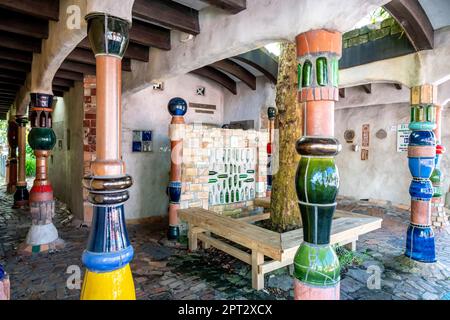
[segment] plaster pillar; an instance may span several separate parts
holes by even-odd
[[[272,191],[273,171],[273,155],[272,153],[274,150],[275,124],[276,113],[276,109],[273,107],[269,107],[268,110],[268,117],[269,137],[269,141],[267,145],[267,152],[268,156],[267,169],[267,182],[266,197],[270,198],[271,196]]]
[[[405,255],[410,258],[417,261],[427,263],[436,262],[434,233],[431,224],[431,202],[434,192],[433,186],[430,178],[435,167],[436,155],[436,139],[433,130],[436,129],[436,108],[434,104],[436,97],[436,88],[431,85],[423,85],[411,88],[411,121],[409,127],[412,132],[409,138],[408,155],[408,162],[410,171],[413,178],[409,191],[411,198],[411,221],[407,231],[406,248]]]
[[[7,136],[9,148],[9,155],[7,163],[7,193],[12,194],[16,191],[17,177],[17,158],[18,136],[18,128],[17,124],[14,120],[10,120],[8,124],[8,129]]]
[[[338,88],[338,64],[342,50],[342,36],[339,32],[322,29],[299,34],[296,38],[299,76],[299,89],[298,100],[303,104],[304,112],[304,129],[305,135],[297,141],[296,148],[301,157],[297,172],[295,181],[303,225],[304,241],[300,246],[294,258],[295,277],[294,288],[295,300],[340,300],[340,267],[338,258],[330,243],[330,235],[333,216],[336,208],[336,199],[339,187],[339,176],[335,158],[342,148],[338,140],[334,138],[334,106],[339,97]]]
[[[47,175],[48,171],[48,159],[56,142],[56,137],[52,127],[52,112],[53,96],[48,94],[32,93],[29,117],[32,128],[28,137],[30,147],[33,149],[36,157],[36,175],[29,196],[29,204],[32,221],[32,225],[28,233],[25,243],[20,250],[23,253],[36,253],[45,251],[54,250],[63,246],[63,241],[59,239],[57,230],[52,221],[55,214],[55,204],[52,187]]]
[[[168,110],[172,117],[172,119],[169,130],[169,137],[171,141],[171,160],[170,181],[167,190],[169,198],[169,220],[168,239],[177,241],[180,235],[178,214],[177,211],[180,206],[180,199],[182,187],[181,176],[181,172],[183,156],[183,141],[185,125],[184,116],[187,111],[187,105],[186,101],[180,98],[172,98],[168,105]]]
[[[81,294],[81,300],[135,300],[135,288],[129,263],[132,259],[134,254],[126,229],[124,204],[129,198],[128,188],[132,186],[132,178],[125,173],[125,165],[122,160],[121,149],[121,103],[122,75],[121,71],[122,59],[128,45],[130,22],[104,13],[93,13],[86,16],[89,40],[96,58],[97,96],[96,122],[97,126],[96,137],[96,158],[91,164],[91,174],[83,178],[83,185],[89,193],[88,200],[93,206],[93,219],[87,247],[82,256],[82,261],[87,269],[84,279]]]
[[[434,191],[432,200],[431,201],[431,211],[433,228],[434,226],[438,229],[445,229],[449,224],[444,208],[445,202],[445,192],[443,189],[443,183],[445,178],[441,170],[441,162],[443,154],[446,152],[446,148],[442,144],[441,132],[442,122],[442,113],[443,109],[442,106],[436,105],[436,128],[434,132],[436,140],[436,148],[435,169],[434,169],[430,179],[432,183]]]
[[[0,264],[0,301],[3,300],[10,300],[10,286],[9,277]]]
[[[18,125],[18,147],[19,151],[18,172],[18,179],[16,191],[14,195],[14,203],[13,208],[23,208],[27,206],[29,201],[29,193],[27,188],[26,175],[26,124],[28,123],[28,119],[25,116],[19,115],[16,116],[16,121]]]

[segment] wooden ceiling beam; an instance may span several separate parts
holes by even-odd
[[[207,78],[219,84],[227,89],[235,95],[237,94],[237,86],[235,81],[231,78],[225,74],[212,67],[207,66],[193,71],[190,72],[199,76]]]
[[[3,32],[0,35],[0,47],[6,48],[28,52],[39,53],[41,52],[41,40],[29,37]]]
[[[6,9],[38,18],[49,20],[58,21],[59,19],[59,0],[38,0],[40,1],[32,0],[0,0],[0,8]]]
[[[81,63],[65,60],[60,67],[60,71],[61,70],[72,72],[79,72],[85,75],[95,75],[96,73],[96,67],[88,64],[86,64]]]
[[[95,66],[96,62],[95,57],[92,51],[88,49],[84,49],[76,47],[66,58],[66,60],[84,64],[92,65]]]
[[[23,85],[25,81],[25,80],[14,79],[6,77],[0,74],[0,85],[3,84],[21,85]]]
[[[215,6],[228,12],[232,14],[236,14],[246,9],[247,4],[247,0],[202,0],[207,3],[208,3],[213,6]]]
[[[0,69],[14,71],[27,73],[28,72],[31,70],[31,66],[32,65],[18,62],[4,60],[0,59]]]
[[[171,50],[171,45],[170,30],[157,26],[137,20],[134,20],[129,34],[130,38],[130,44],[134,43],[164,50]]]
[[[217,69],[219,69],[228,73],[239,79],[248,85],[252,90],[256,90],[256,78],[253,74],[243,67],[235,62],[229,59],[225,59],[214,63],[210,65]]]
[[[52,85],[52,91],[63,91],[65,92],[70,90],[70,87],[61,86],[57,85]]]
[[[433,49],[434,45],[434,30],[430,21],[426,13],[420,4],[418,0],[393,0],[384,6],[384,7],[397,21],[403,28],[408,38],[416,51]]]
[[[4,69],[0,67],[0,77],[12,79],[16,79],[24,81],[26,78],[26,73],[24,72],[20,72]]]
[[[133,18],[142,21],[155,24],[167,28],[182,31],[190,34],[197,35],[200,33],[200,28],[198,11],[173,1],[159,0],[136,0],[133,7]]]
[[[272,82],[276,84],[278,75],[278,62],[274,59],[262,49],[257,49],[232,58],[245,63],[261,72]]]
[[[72,87],[74,86],[74,82],[75,81],[66,79],[55,77],[53,80],[52,84],[54,85],[68,87]]]
[[[43,39],[47,39],[49,34],[49,24],[47,20],[38,19],[25,15],[17,13],[4,10],[0,10],[0,31],[8,32],[34,38]]]
[[[10,91],[14,92],[18,91],[21,86],[20,84],[0,84],[0,91],[2,90],[6,91]]]
[[[59,97],[63,97],[64,95],[64,91],[52,90],[54,95],[55,96]]]
[[[83,73],[75,72],[74,71],[62,70],[61,69],[56,72],[55,77],[59,78],[64,79],[75,81],[83,81],[84,77]]]
[[[23,51],[4,48],[0,46],[0,59],[17,62],[31,64],[32,60],[32,53]]]

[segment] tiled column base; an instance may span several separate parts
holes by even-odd
[[[297,300],[340,300],[340,286],[339,282],[336,286],[326,287],[316,287],[302,282],[297,279],[294,279],[295,283],[294,284],[294,299]]]
[[[25,243],[19,248],[19,252],[23,254],[28,254],[49,251],[64,248],[64,240],[59,239],[57,230],[52,221],[55,210],[54,209],[55,204],[54,201],[47,201],[45,202],[34,202],[30,204],[30,210],[32,218],[32,225],[27,235]]]
[[[427,225],[418,225],[411,223],[407,231],[406,250],[405,255],[410,258],[417,261],[427,263],[431,263],[436,262],[434,233],[432,227]]]

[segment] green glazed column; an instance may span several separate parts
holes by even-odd
[[[334,105],[338,98],[338,62],[341,55],[341,33],[327,30],[314,30],[298,35],[297,40],[299,91],[299,102],[303,103],[304,113],[305,136],[297,141],[296,148],[301,157],[297,171],[295,181],[303,225],[304,241],[300,246],[294,259],[295,274],[294,294],[296,300],[339,300],[340,294],[340,267],[338,258],[330,243],[330,236],[333,217],[336,207],[336,199],[339,187],[339,175],[335,160],[335,156],[341,151],[341,145],[334,137]]]

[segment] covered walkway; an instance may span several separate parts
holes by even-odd
[[[131,264],[136,285],[137,300],[165,300],[169,299],[194,300],[228,300],[293,299],[292,280],[286,267],[266,276],[267,288],[262,291],[251,290],[251,267],[214,249],[200,251],[195,254],[186,255],[186,245],[175,248],[162,245],[165,235],[163,225],[153,224],[128,225],[129,234],[132,243],[138,253]],[[450,300],[450,231],[442,231],[436,235],[436,244],[439,249],[437,253],[440,265],[432,271],[418,269],[408,265],[403,258],[404,231],[409,222],[409,211],[396,207],[385,201],[360,202],[350,199],[340,199],[339,209],[375,216],[383,216],[383,228],[368,234],[360,238],[354,265],[348,266],[343,272],[341,283],[341,300]],[[0,262],[7,270],[15,270],[9,274],[14,285],[11,291],[11,299],[56,300],[78,300],[80,295],[80,289],[67,289],[67,282],[71,274],[66,273],[69,265],[79,266],[83,276],[83,270],[80,257],[89,233],[88,228],[72,226],[71,216],[63,203],[57,201],[55,223],[66,243],[65,248],[57,252],[27,256],[20,256],[16,254],[17,247],[25,236],[30,226],[27,212],[10,208],[11,196],[6,195],[4,185],[0,191],[0,223],[0,244],[4,254]],[[381,288],[368,289],[367,283],[379,266],[381,273]]]

